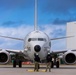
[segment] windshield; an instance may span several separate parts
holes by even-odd
[[[37,41],[37,38],[29,38],[28,40],[29,42],[32,41]]]
[[[30,38],[28,39],[29,43],[31,41],[46,41],[46,39],[44,38]]]
[[[46,41],[46,39],[44,38],[38,38],[38,41]]]

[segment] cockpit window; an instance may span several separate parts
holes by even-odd
[[[30,38],[29,37],[28,42],[33,41],[46,41],[46,39],[44,38]]]
[[[32,41],[37,41],[37,38],[29,38],[28,40],[29,42]]]
[[[46,41],[46,39],[44,38],[38,38],[38,41]]]
[[[31,38],[29,38],[28,41],[29,43],[31,40]]]

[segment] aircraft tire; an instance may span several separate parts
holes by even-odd
[[[53,60],[51,63],[51,68],[55,67],[54,66]]]
[[[57,61],[56,64],[56,68],[59,68],[59,61]]]
[[[19,61],[19,68],[23,67],[22,66],[22,61]]]
[[[16,60],[13,60],[13,66],[15,69],[16,65]]]

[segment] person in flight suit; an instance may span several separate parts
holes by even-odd
[[[35,56],[34,60],[35,62],[35,66],[34,71],[39,71],[39,66],[40,58],[38,54],[33,55]]]
[[[49,52],[46,57],[47,64],[46,62],[47,66],[46,67],[46,73],[49,68],[49,72],[51,72],[51,68],[52,56],[51,58],[50,52]]]

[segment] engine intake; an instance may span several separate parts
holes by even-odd
[[[76,54],[72,52],[66,52],[63,57],[65,58],[63,58],[66,64],[74,64],[76,61]]]
[[[76,59],[76,56],[72,53],[68,53],[70,54],[67,54],[65,58],[66,62],[70,63],[74,63]]]
[[[0,53],[0,62],[5,62],[9,59],[8,58],[7,54],[3,53]]]
[[[1,51],[0,54],[0,64],[5,64],[9,62],[11,57],[10,58],[10,54],[9,53],[5,51]]]

